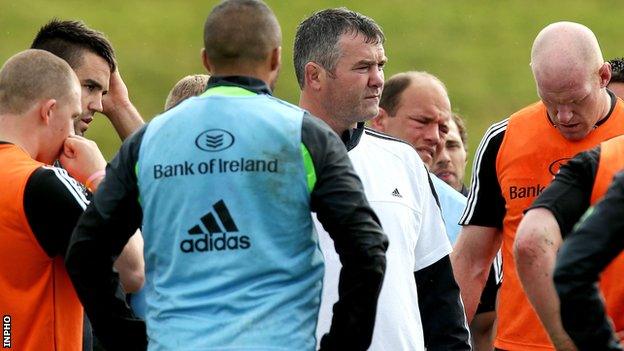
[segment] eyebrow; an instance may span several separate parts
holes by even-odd
[[[84,84],[92,85],[99,89],[103,90],[103,85],[98,82],[92,79],[86,79],[83,81],[83,85]]]
[[[363,64],[368,65],[375,65],[377,64],[384,65],[387,63],[387,59],[384,59],[379,61],[375,60],[364,59],[359,61],[354,65],[359,65]]]

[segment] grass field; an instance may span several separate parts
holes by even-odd
[[[405,70],[426,70],[440,77],[447,85],[454,110],[467,117],[470,139],[470,151],[473,153],[486,127],[521,107],[538,99],[528,64],[531,44],[538,31],[548,23],[561,20],[570,20],[580,22],[592,28],[599,39],[606,59],[624,55],[623,33],[621,22],[624,17],[624,5],[618,1],[454,1],[395,1],[268,1],[282,24],[283,34],[283,68],[275,95],[294,103],[298,102],[299,93],[292,67],[292,43],[297,24],[314,11],[329,7],[345,6],[374,18],[384,29],[387,39],[385,46],[389,62],[386,69],[386,77]],[[0,63],[13,54],[28,47],[38,28],[52,17],[64,19],[82,19],[89,25],[106,33],[115,47],[123,76],[130,90],[132,99],[147,121],[161,111],[167,94],[172,85],[184,75],[203,72],[199,57],[202,41],[203,21],[216,1],[155,1],[111,0],[105,2],[85,1],[19,1],[0,0]],[[97,141],[107,158],[112,157],[119,146],[118,138],[105,118],[99,117],[86,135]]]

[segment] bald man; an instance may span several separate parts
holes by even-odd
[[[6,326],[10,327],[8,339],[9,348],[23,350],[82,350],[82,308],[65,269],[63,259],[73,228],[89,201],[76,181],[84,183],[93,174],[104,169],[105,162],[95,143],[73,135],[73,119],[81,115],[80,84],[71,68],[66,62],[50,53],[40,50],[27,50],[9,58],[0,72],[0,160],[3,165],[0,170],[0,179],[3,189],[0,194],[0,257],[0,310],[4,316],[5,330],[3,347],[7,347]],[[72,177],[64,170],[50,165],[59,157]]]
[[[426,167],[430,170],[437,156],[438,150],[442,148],[448,131],[452,113],[450,101],[444,83],[437,77],[429,73],[421,71],[412,71],[395,74],[386,81],[379,104],[379,113],[373,120],[371,124],[373,128],[389,135],[406,141],[415,148]],[[454,243],[461,228],[458,224],[459,219],[466,205],[466,199],[449,185],[434,175],[430,176],[438,197],[448,237]]]
[[[556,310],[548,316],[547,333],[525,294],[516,270],[513,247],[517,229],[524,212],[550,182],[561,166],[578,152],[586,150],[603,141],[624,133],[624,105],[606,88],[611,76],[610,65],[604,61],[597,40],[591,30],[577,23],[560,22],[549,25],[540,32],[534,42],[531,54],[531,65],[540,101],[525,108],[489,128],[476,152],[471,189],[467,207],[461,219],[463,228],[452,255],[455,273],[461,288],[468,315],[472,317],[492,259],[502,243],[504,277],[498,300],[498,323],[495,347],[506,350],[531,350],[574,349],[570,339],[561,327],[556,300],[543,300],[545,296],[554,296],[555,292],[551,279],[551,269],[536,262],[526,269],[534,269],[546,283],[539,285],[542,298],[534,299],[534,304],[549,304]],[[530,284],[524,286],[528,291],[532,288]],[[548,245],[559,245],[555,242]]]

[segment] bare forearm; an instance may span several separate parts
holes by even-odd
[[[471,226],[465,226],[462,230],[457,242],[451,255],[451,260],[456,281],[460,288],[468,322],[470,322],[474,316],[480,299],[481,294],[485,285],[493,259],[500,246],[500,233],[494,228]]]
[[[550,211],[543,208],[538,208],[529,211],[524,218],[519,227],[514,245],[514,257],[519,278],[529,300],[545,328],[557,350],[576,350],[572,342],[563,327],[560,315],[560,304],[553,281],[553,272],[555,264],[557,251],[561,245],[561,234],[558,224]]]
[[[471,322],[474,316],[479,302],[479,300],[489,273],[489,265],[486,265],[484,269],[481,264],[476,263],[466,257],[462,257],[461,252],[455,251],[451,255],[452,264],[454,268],[454,273],[456,281],[460,288],[461,296],[465,309],[467,321]]]
[[[140,290],[144,282],[144,268],[143,245],[143,239],[141,234],[138,230],[130,239],[117,259],[114,264],[115,269],[118,271],[121,284],[126,292],[131,293]]]
[[[138,111],[129,101],[121,106],[117,106],[109,112],[108,117],[122,141],[124,140],[136,130],[140,128],[145,123]]]

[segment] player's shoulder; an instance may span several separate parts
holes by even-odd
[[[27,184],[27,194],[46,194],[53,197],[62,197],[70,199],[77,202],[84,209],[89,203],[89,194],[85,187],[75,179],[63,168],[54,166],[42,166],[32,173]]]
[[[415,149],[406,141],[390,136],[386,134],[369,128],[365,128],[362,137],[361,143],[366,145],[367,158],[373,155],[387,159],[393,158],[397,161],[397,165],[406,170],[410,170],[414,172],[417,170],[424,169],[424,164]]]
[[[385,148],[383,149],[391,150],[398,153],[405,154],[409,155],[415,152],[414,148],[407,142],[403,140],[378,131],[365,126],[363,136],[366,142]]]

